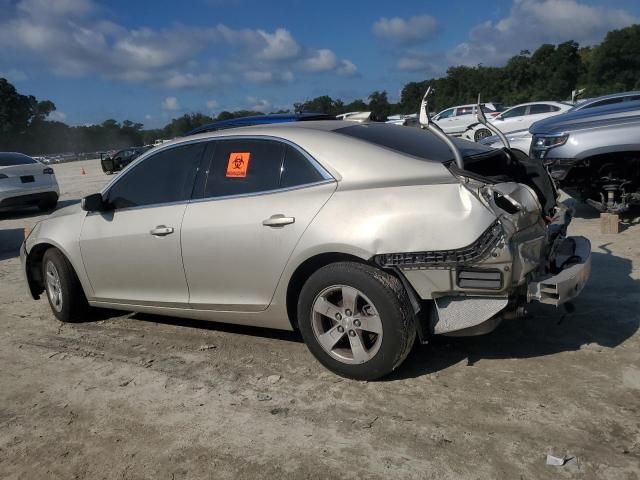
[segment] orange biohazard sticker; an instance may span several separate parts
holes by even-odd
[[[250,157],[250,152],[233,152],[229,154],[228,164],[226,173],[226,177],[237,178],[245,178],[247,175]]]

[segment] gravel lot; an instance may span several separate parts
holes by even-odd
[[[46,300],[31,301],[22,280],[18,255],[24,227],[33,225],[42,216],[34,210],[0,216],[0,478],[152,478],[157,479],[244,478],[563,479],[640,479],[640,224],[627,224],[619,235],[600,235],[597,214],[581,207],[570,231],[590,237],[594,249],[592,278],[571,315],[552,308],[533,308],[534,318],[506,323],[490,335],[463,339],[441,338],[428,345],[415,348],[404,366],[390,378],[372,383],[348,381],[330,374],[313,359],[297,334],[145,315],[114,315],[82,324],[64,325],[54,320]],[[96,160],[55,165],[64,206],[98,190],[108,180]],[[546,454],[575,457],[562,467],[545,465]]]

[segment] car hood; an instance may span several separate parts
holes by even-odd
[[[56,218],[76,214],[82,212],[81,206],[80,202],[78,202],[59,209],[50,214],[47,218]]]
[[[638,122],[640,125],[640,101],[631,101],[623,103],[572,111],[544,119],[532,124],[529,130],[533,135],[540,135],[559,134],[570,131],[605,126],[612,126],[632,122]]]

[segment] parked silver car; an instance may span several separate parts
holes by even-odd
[[[640,100],[629,100],[591,108],[576,110],[535,123],[531,126],[530,131],[533,136],[530,153],[533,158],[538,159],[548,166],[550,173],[563,189],[585,201],[600,211],[614,213],[626,212],[633,205],[640,205]]]
[[[65,208],[37,224],[20,250],[29,289],[35,299],[45,290],[55,316],[62,321],[83,321],[92,306],[300,331],[310,351],[328,368],[345,377],[374,380],[402,364],[417,336],[424,342],[431,334],[477,334],[491,331],[503,318],[516,317],[528,300],[559,305],[577,296],[587,280],[590,267],[590,243],[582,237],[564,238],[569,215],[556,201],[550,180],[513,162],[507,153],[464,141],[455,141],[466,165],[463,171],[453,163],[454,156],[445,143],[424,130],[387,124],[323,121],[257,126],[199,134],[166,144],[141,156],[99,193],[86,197],[80,205]]]
[[[0,210],[6,210],[34,206],[44,211],[51,210],[56,207],[59,195],[59,189],[53,169],[29,156],[20,153],[10,152],[0,152]]]

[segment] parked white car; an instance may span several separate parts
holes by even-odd
[[[35,206],[44,211],[54,209],[57,204],[59,193],[59,189],[53,169],[24,154],[11,152],[0,152],[0,210],[5,210],[24,207]]]
[[[488,117],[489,122],[493,124],[502,132],[506,135],[518,131],[526,131],[535,122],[539,120],[563,113],[573,108],[573,104],[553,101],[540,101],[521,104],[515,106],[508,109],[492,118]],[[470,124],[462,135],[465,139],[477,142],[494,134],[489,129],[480,123],[476,123]]]
[[[476,118],[477,108],[476,104],[469,104],[449,108],[440,112],[433,117],[433,122],[439,126],[447,135],[460,136],[469,126],[477,122]],[[481,105],[487,118],[490,118],[504,110],[503,104],[495,103],[484,103]]]

